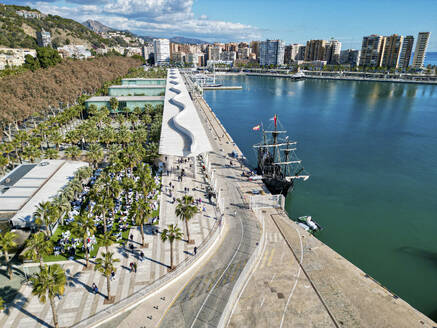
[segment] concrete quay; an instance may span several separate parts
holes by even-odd
[[[339,254],[300,227],[282,210],[270,208],[257,210],[257,216],[264,220],[265,226],[262,232],[266,240],[265,247],[254,269],[241,290],[232,290],[238,294],[237,301],[231,309],[230,319],[226,323],[228,327],[372,327],[418,327],[435,328],[437,324],[397,296],[393,294],[368,275]],[[238,148],[203,98],[197,97],[195,101],[217,143],[226,154],[234,150],[241,154]],[[265,190],[262,184],[239,179],[237,185],[243,198],[248,202],[250,197],[249,191],[257,188]]]

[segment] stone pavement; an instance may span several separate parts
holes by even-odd
[[[111,294],[115,296],[116,302],[149,285],[155,280],[167,273],[167,267],[170,263],[170,244],[161,242],[159,234],[152,234],[156,227],[145,226],[145,238],[149,248],[141,249],[141,237],[139,227],[132,228],[128,236],[133,235],[133,240],[129,240],[126,246],[132,243],[135,247],[134,252],[119,245],[111,246],[111,250],[120,261],[117,265],[116,279],[111,282]],[[101,273],[91,270],[83,270],[84,266],[80,261],[64,261],[62,265],[67,274],[68,284],[64,296],[55,300],[61,327],[70,326],[108,307],[104,302],[106,291],[106,279]],[[190,187],[190,195],[196,198],[202,198],[202,204],[201,209],[205,208],[205,212],[200,212],[189,223],[191,239],[195,240],[195,244],[189,244],[184,240],[174,242],[174,263],[177,264],[194,255],[193,250],[195,246],[199,246],[208,236],[216,220],[215,206],[206,202],[206,197],[204,191],[207,184],[205,177],[201,172],[200,165],[196,165],[197,173],[195,179],[193,175],[194,165],[190,167],[190,163],[178,164],[175,158],[168,158],[167,167],[174,168],[169,176],[163,176],[163,185],[168,186],[170,181],[175,186],[172,195],[178,198],[184,195],[184,187]],[[9,307],[7,311],[0,314],[0,327],[33,327],[50,326],[52,322],[52,315],[49,303],[41,304],[36,297],[31,296],[31,285],[22,285],[19,295]],[[174,215],[175,204],[164,186],[161,196],[160,219],[158,227],[160,231],[169,224],[177,224],[185,234],[185,225]],[[184,178],[182,182],[178,182],[176,165],[180,165],[180,169],[184,167],[188,176]],[[137,262],[138,266],[137,272],[130,272],[129,262]],[[91,286],[94,282],[99,287],[99,293],[94,295],[91,291]],[[140,249],[145,253],[145,260],[140,262],[139,255]],[[99,254],[105,249],[101,247]]]
[[[266,209],[264,214],[266,228],[267,246],[258,266],[254,271],[235,308],[228,327],[379,327],[403,327],[408,328],[412,327],[435,328],[437,324],[399,298],[388,291],[354,265],[293,222],[283,212],[272,209]],[[303,265],[299,266],[298,259]]]

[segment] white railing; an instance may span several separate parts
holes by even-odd
[[[240,297],[243,292],[246,285],[249,280],[251,274],[255,268],[264,250],[265,242],[266,242],[265,235],[265,223],[264,216],[261,210],[253,210],[258,220],[261,225],[261,237],[256,248],[249,259],[244,268],[240,274],[235,284],[227,301],[227,303],[223,311],[219,322],[217,328],[225,328],[228,324],[233,312],[236,305]]]

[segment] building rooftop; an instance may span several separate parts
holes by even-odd
[[[178,69],[169,69],[166,87],[162,125],[159,149],[159,153],[163,155],[168,155],[189,157],[196,156],[202,153],[212,151],[212,147],[209,140],[196,108],[189,94],[184,81]]]
[[[115,96],[115,98],[119,101],[164,101],[165,97],[163,96]],[[113,97],[111,96],[96,96],[90,98],[85,101],[88,102],[95,102],[108,101]]]
[[[86,162],[58,160],[46,160],[38,164],[25,164],[20,166],[9,174],[2,182],[4,192],[0,194],[0,212],[11,212],[16,214],[10,219],[14,226],[22,227],[29,226],[33,221],[33,215],[39,203],[52,200],[62,188],[66,186],[71,179],[78,168],[89,165]]]
[[[139,81],[144,80],[166,80],[166,78],[125,78],[121,80],[127,80],[125,81],[132,80],[141,80]]]
[[[118,85],[110,86],[109,89],[116,89],[121,88],[119,89],[134,88],[143,88],[154,89],[152,88],[161,89],[166,87],[164,85],[146,84],[138,84],[136,85]]]

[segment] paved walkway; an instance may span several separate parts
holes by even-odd
[[[167,267],[170,263],[170,244],[161,242],[159,234],[153,234],[153,230],[157,227],[145,226],[147,248],[141,249],[141,238],[139,227],[132,228],[130,234],[134,238],[127,243],[136,246],[134,251],[118,246],[112,246],[111,249],[120,260],[115,279],[111,284],[111,292],[115,297],[116,302],[150,284],[155,280],[167,273]],[[60,299],[55,299],[61,327],[69,326],[108,307],[104,302],[106,291],[106,278],[99,273],[92,270],[83,270],[84,266],[81,262],[67,261],[62,264],[67,273],[68,283],[64,296]],[[174,242],[174,263],[177,264],[194,255],[194,247],[200,245],[207,237],[216,221],[216,214],[214,204],[207,203],[204,191],[207,184],[205,177],[201,172],[200,165],[196,165],[197,171],[196,178],[193,178],[194,165],[190,167],[190,163],[177,164],[176,158],[168,158],[167,166],[175,168],[179,164],[180,169],[184,168],[188,176],[184,178],[182,182],[177,181],[178,170],[174,169],[169,176],[163,176],[163,185],[168,187],[170,182],[175,186],[172,195],[178,198],[184,195],[184,187],[190,187],[190,195],[196,198],[202,198],[202,204],[201,209],[205,209],[189,222],[190,236],[196,243],[188,244],[185,240]],[[24,285],[20,290],[18,296],[6,312],[0,314],[0,327],[33,327],[50,326],[52,322],[52,316],[49,303],[41,304],[36,297],[31,296],[31,285]],[[185,234],[185,225],[174,215],[175,204],[164,186],[161,201],[160,223],[158,227],[160,231],[169,224],[177,224]],[[138,262],[137,272],[131,272],[129,266],[130,262]],[[91,286],[95,282],[99,289],[99,293],[94,295],[91,291]],[[141,262],[139,258],[140,249],[145,253],[145,260]],[[101,247],[99,254],[105,249]]]
[[[264,214],[267,240],[267,246],[258,266],[255,270],[239,300],[229,323],[229,327],[347,327],[403,327],[407,328],[416,327],[430,328],[437,327],[436,323],[381,286],[358,268],[290,220],[286,215],[273,209],[266,209]]]

